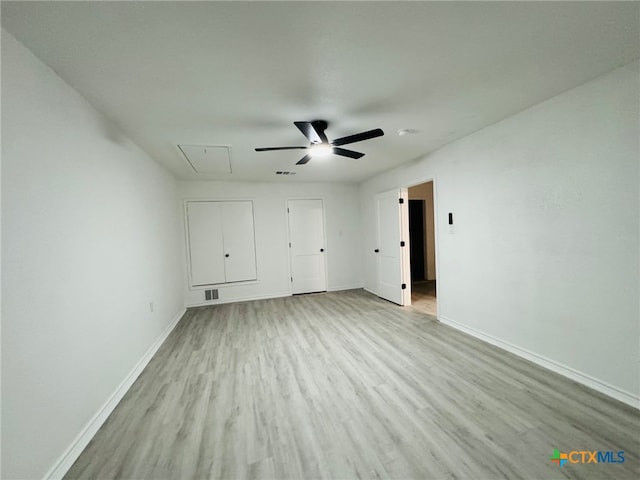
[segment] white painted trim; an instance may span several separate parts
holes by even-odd
[[[440,269],[440,258],[439,254],[440,250],[440,243],[438,223],[439,216],[438,209],[438,200],[437,189],[438,183],[435,175],[432,179],[433,193],[433,209],[434,237],[435,259],[435,277],[437,293],[439,299],[436,303],[436,318],[439,318],[440,314],[440,307],[442,303],[442,289],[439,287],[441,278]]]
[[[216,202],[237,201],[251,201],[256,202],[256,196],[236,197],[219,197],[215,196],[205,195],[206,196],[192,197],[183,197],[182,200],[186,207],[186,202],[207,202],[212,201]]]
[[[212,301],[207,301],[190,303],[185,306],[188,308],[204,306],[210,306],[224,304],[268,299],[288,297],[292,296],[291,292],[281,292],[279,293],[257,296],[238,297],[225,299],[220,299]]]
[[[402,204],[400,204],[400,227],[401,229],[400,240],[405,242],[405,247],[400,248],[401,267],[402,277],[401,281],[406,287],[402,292],[402,306],[411,306],[411,275],[410,252],[409,214],[409,201],[408,188],[402,187],[400,190],[400,198],[404,200]]]
[[[80,432],[74,440],[45,475],[44,479],[62,479],[112,412],[116,407],[175,327],[186,311],[184,306],[174,317],[170,323],[133,368],[121,383]]]
[[[245,281],[241,281],[224,283],[190,286],[189,290],[193,292],[202,291],[212,289],[221,289],[242,286],[259,284],[261,282],[258,280],[249,280]]]
[[[286,223],[286,233],[287,249],[286,247],[288,262],[288,278],[290,278],[289,287],[289,295],[293,295],[292,269],[291,254],[291,240],[289,220],[289,198],[285,198],[284,203]]]
[[[220,299],[213,301],[208,301],[192,303],[186,305],[187,308],[225,304],[261,300],[268,299],[290,297],[294,295],[288,290],[287,292],[258,296],[239,297],[239,298]],[[343,291],[348,290],[360,289],[364,288],[362,284],[350,285],[333,287],[327,290],[327,292]]]
[[[567,366],[538,354],[517,346],[513,344],[459,323],[444,316],[439,316],[438,320],[445,324],[488,343],[507,351],[547,369],[566,377],[635,408],[640,410],[640,397]]]

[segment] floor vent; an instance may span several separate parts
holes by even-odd
[[[209,301],[210,300],[215,300],[219,298],[218,293],[218,289],[212,289],[210,290],[205,290],[205,300]]]

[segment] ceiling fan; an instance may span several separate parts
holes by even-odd
[[[325,135],[325,131],[328,126],[328,122],[321,120],[316,120],[309,122],[293,122],[296,126],[309,141],[310,145],[306,146],[270,147],[256,148],[255,151],[265,151],[282,150],[303,149],[309,152],[295,164],[299,165],[306,164],[311,158],[327,156],[331,154],[357,159],[363,157],[364,153],[342,148],[340,146],[366,140],[384,135],[384,132],[380,129],[376,129],[336,139],[330,142]]]

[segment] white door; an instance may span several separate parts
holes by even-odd
[[[257,279],[253,214],[253,201],[188,201],[187,206],[187,222],[188,246],[191,286],[197,287],[207,285],[253,280]]]
[[[225,283],[225,272],[223,244],[221,232],[222,226],[221,202],[187,202],[190,268],[191,276],[191,285],[196,286],[221,283]]]
[[[235,201],[233,202],[223,202],[222,207],[222,232],[224,252],[224,270],[226,277],[226,282],[235,282],[257,279],[256,265],[253,214],[253,205],[251,201]]]
[[[375,250],[377,278],[377,294],[383,298],[400,305],[410,304],[410,282],[407,281],[403,266],[405,252],[409,252],[408,239],[408,226],[406,222],[406,216],[408,202],[406,193],[406,189],[398,189],[376,195],[377,245]],[[405,247],[401,246],[401,242],[405,242]],[[400,203],[402,198],[405,203]]]
[[[322,200],[288,200],[288,213],[290,248],[290,257],[292,277],[292,294],[326,291],[327,285],[325,267],[325,242],[323,204]]]

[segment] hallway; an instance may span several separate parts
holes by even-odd
[[[418,311],[435,317],[437,313],[436,280],[432,280],[430,281],[425,281],[413,282],[411,286],[411,294],[412,308]]]

